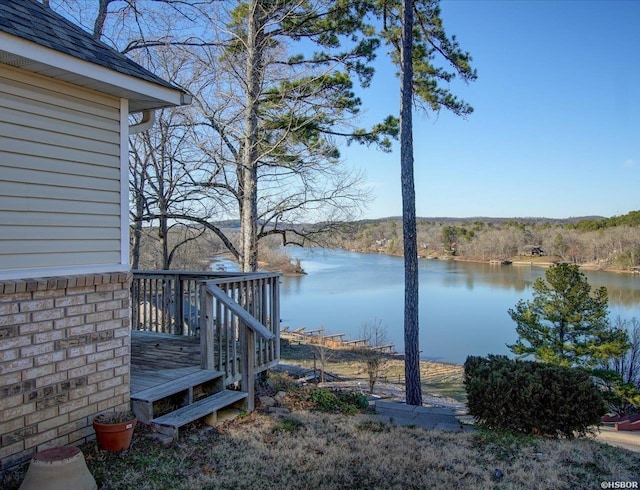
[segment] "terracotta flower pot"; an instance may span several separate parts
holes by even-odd
[[[103,423],[99,422],[94,419],[93,426],[97,439],[99,448],[110,451],[118,451],[129,448],[137,420],[135,417],[131,420],[119,423]]]
[[[97,485],[86,464],[83,454],[78,447],[62,446],[57,446],[36,453],[32,459],[27,472],[19,490],[97,490]]]

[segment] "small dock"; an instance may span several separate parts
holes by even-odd
[[[280,330],[281,338],[287,338],[291,341],[295,341],[303,343],[322,345],[331,349],[369,349],[388,354],[395,355],[396,353],[394,344],[389,344],[377,346],[373,346],[368,343],[367,339],[359,339],[351,340],[343,338],[347,335],[341,333],[324,335],[324,328],[319,328],[308,330],[304,327],[297,328],[291,331],[289,326],[283,326]]]
[[[511,265],[512,263],[512,261],[511,260],[503,259],[493,259],[488,262],[492,265]]]

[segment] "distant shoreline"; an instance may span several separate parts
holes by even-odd
[[[519,256],[508,259],[512,263],[508,265],[525,266],[530,266],[549,267],[555,264],[565,262],[558,258],[555,260],[531,260],[537,257],[525,258]],[[593,271],[598,271],[616,273],[636,274],[636,272],[632,270],[628,270],[624,269],[603,267],[596,264],[584,263],[586,264],[576,264],[581,269]],[[464,262],[490,263],[490,260],[468,259],[465,258],[453,257],[452,260]]]
[[[540,257],[530,256],[515,256],[504,260],[511,262],[508,264],[501,265],[531,266],[548,267],[555,264],[564,262],[560,257],[554,256],[544,256]],[[434,260],[479,263],[490,264],[494,259],[481,259],[447,255],[443,256],[432,254],[418,256],[419,260]],[[581,269],[593,271],[597,271],[628,274],[639,274],[633,270],[605,267],[596,264],[588,263],[583,264],[576,264]],[[403,254],[392,254],[381,252],[375,252],[352,249],[347,249],[349,251],[358,253],[380,255],[403,258]],[[333,250],[347,250],[342,248],[337,248]]]
[[[563,262],[562,258],[555,256],[544,256],[540,257],[532,256],[515,256],[504,260],[510,261],[510,264],[496,265],[498,267],[507,265],[548,267],[557,263]],[[284,276],[293,277],[307,275],[306,271],[302,268],[295,267],[297,266],[289,262],[290,267],[286,270],[278,269],[282,264],[282,260],[276,261],[260,260],[260,270],[271,272],[281,272]],[[436,260],[490,264],[494,259],[481,259],[447,255],[443,256],[437,255],[433,252],[426,255],[419,255],[419,260]],[[638,274],[637,271],[625,269],[606,267],[590,263],[576,264],[581,269],[589,271],[598,271],[625,274]],[[326,250],[342,250],[364,254],[381,255],[402,258],[403,254],[391,254],[387,253],[338,247],[336,248],[326,248]],[[233,255],[226,253],[219,256],[233,260]],[[214,260],[208,262],[211,264],[217,262]]]

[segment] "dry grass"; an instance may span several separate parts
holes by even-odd
[[[214,429],[194,424],[178,441],[165,447],[145,437],[143,432],[138,431],[130,450],[117,454],[98,451],[93,443],[82,448],[99,489],[332,489],[346,488],[387,489],[464,488],[545,489],[553,488],[566,489],[599,488],[601,481],[638,481],[638,454],[600,444],[592,440],[553,440],[516,437],[492,433],[448,433],[385,425],[367,419],[365,415],[348,416],[296,410],[289,415],[252,414]],[[496,469],[504,475],[496,479]]]
[[[149,490],[214,489],[420,489],[435,488],[494,489],[582,489],[599,488],[602,481],[640,481],[640,459],[637,453],[599,443],[592,439],[558,440],[519,436],[487,431],[452,433],[381,424],[362,413],[355,415],[330,414],[314,411],[305,393],[294,387],[283,403],[292,412],[280,414],[256,412],[213,428],[196,423],[183,431],[179,440],[167,446],[150,439],[149,429],[139,425],[131,448],[118,454],[99,451],[94,443],[81,447],[100,490],[133,489]],[[0,477],[0,488],[16,490],[23,476],[20,472]],[[293,386],[291,378],[275,374],[270,383],[272,391]],[[349,363],[358,362],[343,353],[332,358],[333,367],[342,365],[348,375]],[[457,383],[446,370],[430,380],[436,385]],[[304,362],[304,351],[295,349],[282,356],[290,362],[295,354]]]

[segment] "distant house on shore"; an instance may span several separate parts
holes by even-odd
[[[542,247],[535,245],[527,245],[529,246],[525,246],[520,250],[519,255],[526,256],[535,256],[533,257],[545,256],[546,254]]]
[[[148,122],[153,109],[189,103],[189,95],[125,57],[35,0],[0,0],[0,470],[29,459],[36,451],[55,445],[80,444],[93,434],[90,423],[95,414],[108,409],[129,408],[130,318],[130,291],[128,221],[128,136],[146,126],[130,125],[129,114],[144,113]]]

